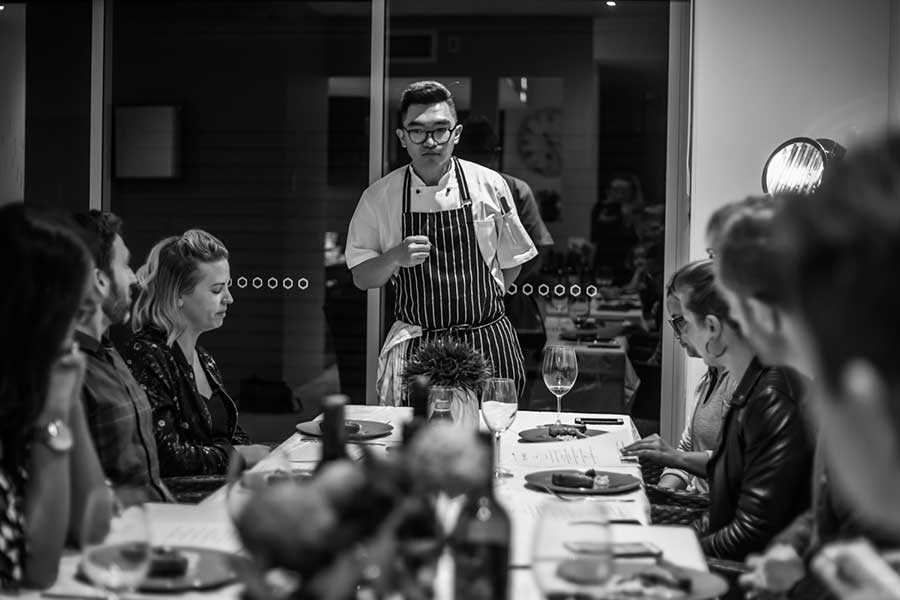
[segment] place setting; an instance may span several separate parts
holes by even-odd
[[[524,430],[519,432],[519,441],[529,443],[560,442],[586,438],[605,434],[607,430],[588,428],[589,422],[582,419],[573,424],[563,424],[561,418],[561,409],[562,397],[571,390],[578,376],[578,366],[575,348],[571,346],[556,345],[545,348],[542,366],[543,380],[549,391],[557,398],[557,417],[555,423]],[[621,424],[623,420],[610,420],[609,424]]]
[[[344,426],[348,442],[364,441],[379,438],[390,435],[394,429],[393,425],[384,422],[367,420],[353,419],[348,419],[344,421]],[[316,437],[321,437],[324,435],[322,429],[322,421],[309,421],[296,424],[296,429],[300,434]]]

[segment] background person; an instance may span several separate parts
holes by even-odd
[[[77,313],[95,309],[88,279],[93,262],[78,237],[62,224],[38,216],[19,203],[0,207],[0,275],[6,287],[0,298],[0,323],[8,350],[0,361],[0,590],[9,591],[21,584],[43,588],[55,582],[65,541],[78,543],[89,493],[104,486],[104,476],[92,444],[79,398],[85,363],[72,334]]]
[[[229,291],[230,273],[227,250],[220,240],[204,231],[193,229],[179,236],[164,239],[155,245],[137,275],[141,291],[134,308],[133,329],[137,333],[122,352],[136,379],[146,391],[152,407],[158,453],[163,476],[225,474],[231,453],[236,450],[247,466],[252,466],[268,453],[268,447],[252,444],[238,424],[237,406],[223,386],[221,374],[211,354],[196,342],[203,333],[221,327],[233,299]]]
[[[76,324],[75,338],[85,355],[87,364],[82,399],[91,435],[105,473],[114,486],[140,490],[146,500],[159,502],[175,500],[161,480],[150,405],[146,395],[107,336],[110,326],[126,323],[130,317],[132,286],[137,282],[130,265],[130,253],[121,235],[122,222],[115,214],[95,210],[75,216],[82,240],[93,256],[94,266],[90,278],[94,294],[101,299],[98,310]],[[130,499],[122,498],[126,505]]]
[[[386,337],[379,366],[378,391],[382,404],[402,403],[403,393],[398,374],[405,359],[423,342],[450,335],[483,353],[492,367],[494,376],[513,378],[521,398],[525,380],[523,356],[514,330],[506,315],[502,297],[518,275],[522,265],[538,255],[520,221],[506,181],[497,172],[451,156],[462,132],[450,90],[436,81],[413,82],[402,94],[400,106],[401,127],[395,132],[412,160],[409,165],[395,170],[365,189],[350,222],[345,255],[355,283],[361,289],[378,288],[391,281],[395,287],[395,323]]]
[[[689,263],[674,274],[667,288],[666,305],[676,338],[689,357],[701,358],[708,367],[695,392],[695,407],[690,421],[681,436],[677,448],[673,448],[658,435],[654,434],[625,447],[624,453],[666,467],[659,482],[659,486],[708,493],[709,487],[706,479],[708,462],[719,443],[722,428],[737,382],[724,367],[724,363],[736,364],[742,362],[731,357],[724,358],[724,354],[751,356],[752,351],[735,324],[729,317],[727,305],[716,289],[711,260]],[[691,323],[701,323],[715,326],[719,337],[701,337],[701,328],[691,328]],[[721,357],[712,353],[711,348],[722,349]]]

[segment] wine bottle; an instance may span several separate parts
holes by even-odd
[[[334,394],[326,396],[323,401],[323,418],[320,425],[322,434],[321,457],[316,469],[321,469],[327,462],[348,458],[346,447],[347,437],[347,431],[345,421],[345,406],[349,398],[345,395]]]
[[[413,410],[413,414],[412,419],[403,425],[403,442],[404,446],[410,442],[416,433],[427,420],[427,410],[429,389],[430,387],[429,378],[425,375],[419,375],[412,378],[409,385],[408,392],[408,398]]]
[[[508,577],[511,537],[511,521],[505,509],[498,503],[493,490],[494,461],[490,436],[484,432],[478,432],[479,450],[483,452],[484,460],[479,486],[468,495],[460,514],[450,542],[455,564],[455,575],[454,598],[461,600],[500,600],[508,598]]]

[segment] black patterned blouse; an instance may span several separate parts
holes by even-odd
[[[24,503],[23,493],[26,477],[24,471],[13,474],[8,473],[4,468],[0,467],[0,591],[12,591],[18,589],[23,577],[23,564],[25,553]]]
[[[222,398],[227,418],[227,436],[217,436],[214,431],[212,417],[205,401],[198,391],[192,368],[177,343],[168,346],[164,331],[154,327],[145,327],[124,346],[121,353],[140,386],[144,389],[151,404],[161,473],[163,477],[220,474],[225,473],[233,446],[248,444],[250,439],[237,424],[237,406],[224,389],[220,372],[211,355],[198,345],[196,351],[214,394]]]

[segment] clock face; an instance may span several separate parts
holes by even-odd
[[[551,177],[560,176],[562,169],[561,144],[561,110],[557,108],[543,108],[533,112],[523,120],[518,130],[517,143],[517,150],[523,162],[528,169],[540,175]]]

